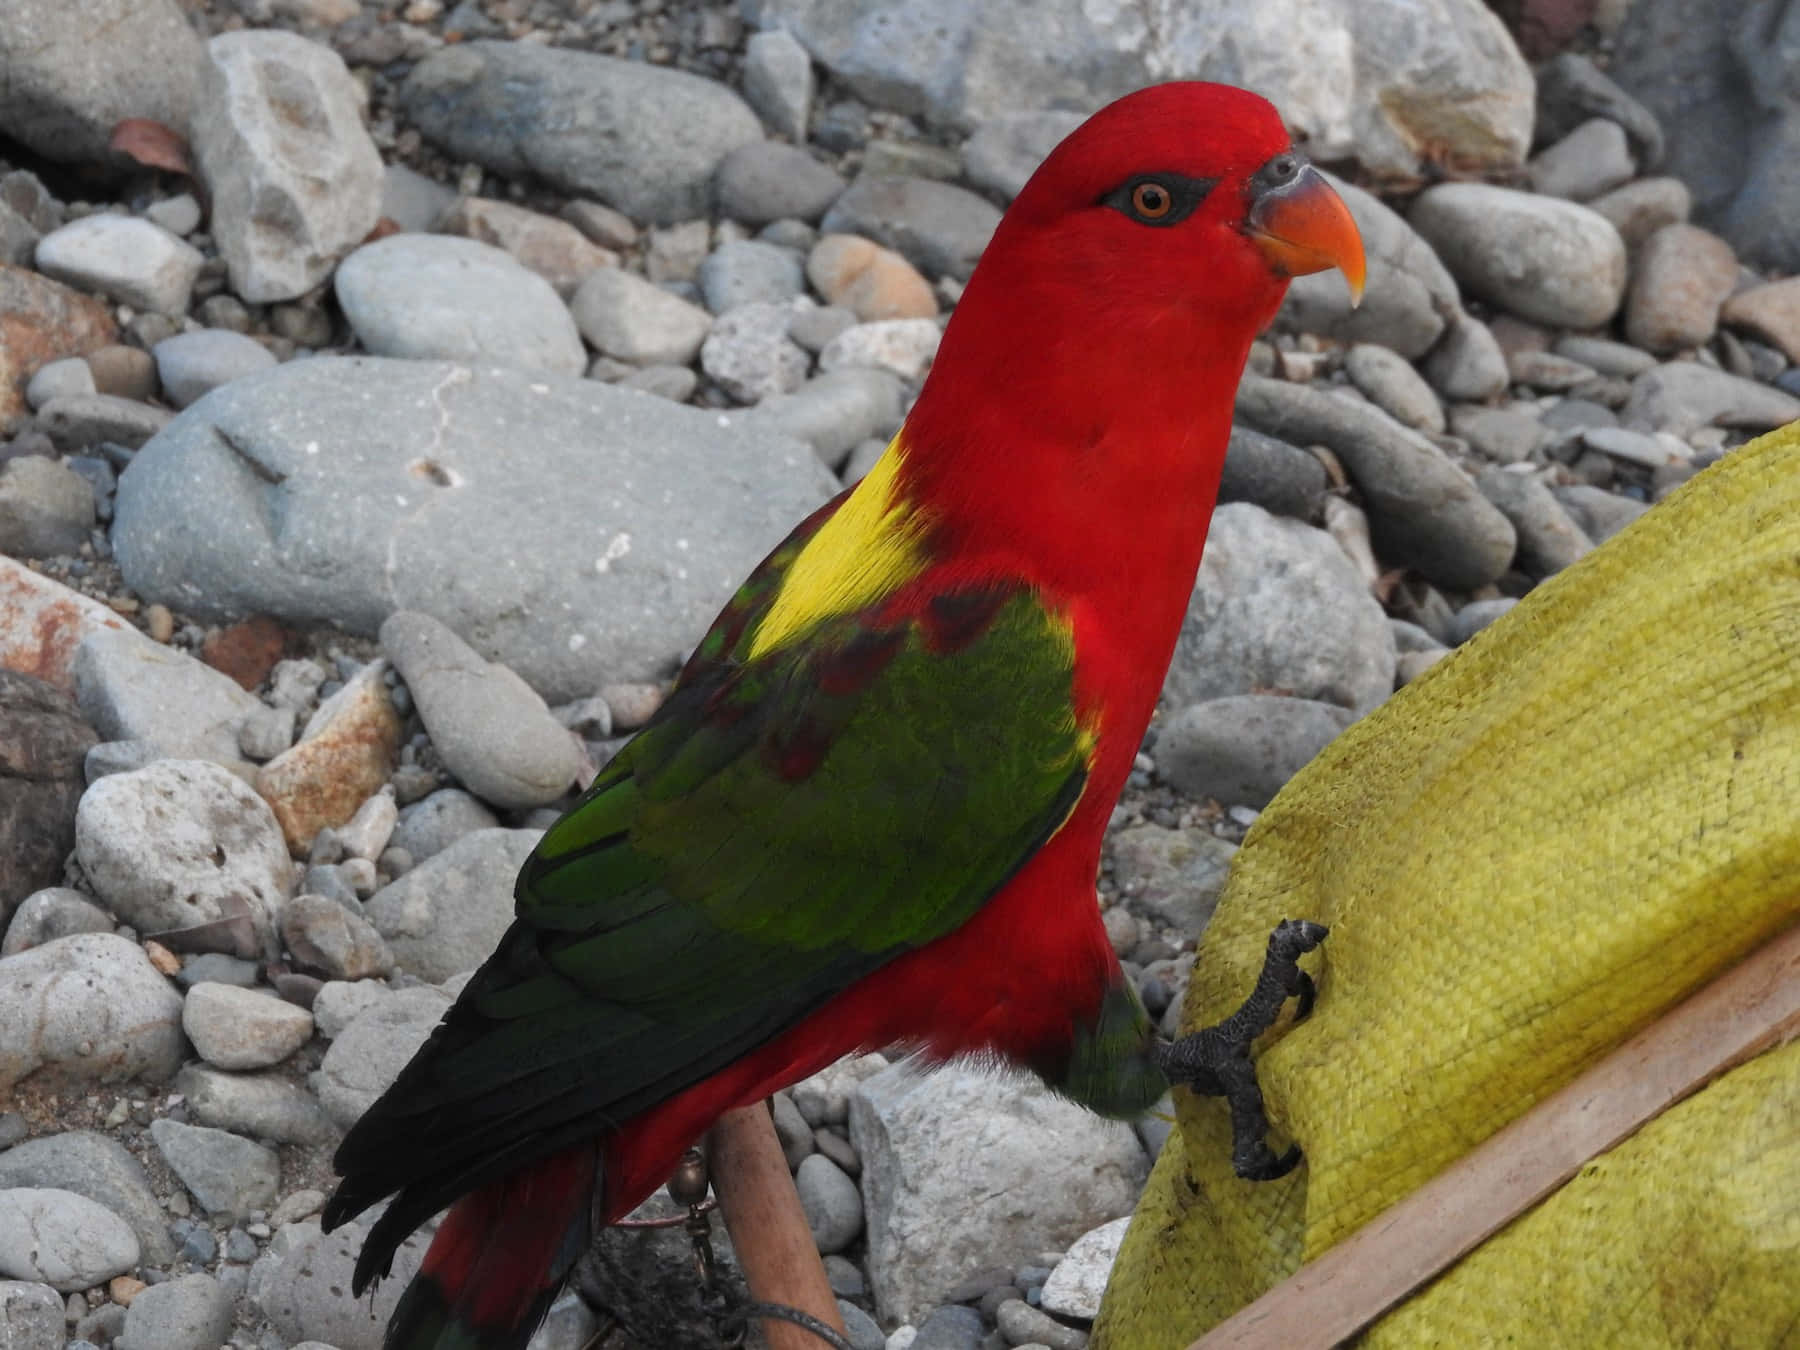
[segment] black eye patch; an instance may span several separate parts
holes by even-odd
[[[1189,177],[1173,173],[1135,174],[1101,198],[1100,204],[1119,211],[1138,223],[1160,227],[1178,224],[1195,212],[1218,180]]]

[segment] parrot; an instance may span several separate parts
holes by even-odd
[[[1050,153],[1004,213],[943,330],[937,355],[901,428],[866,476],[801,522],[744,581],[691,653],[663,704],[541,839],[517,876],[513,922],[409,1064],[348,1132],[333,1160],[341,1179],[322,1216],[327,1232],[384,1199],[352,1276],[360,1296],[414,1228],[449,1207],[387,1327],[387,1350],[523,1348],[593,1235],[647,1199],[715,1120],[862,1050],[906,1045],[930,1063],[973,1054],[1010,1061],[1095,1112],[1140,1115],[1177,1082],[1229,1099],[1239,1173],[1272,1177],[1295,1163],[1270,1151],[1248,1045],[1306,980],[1295,963],[1326,931],[1299,919],[1277,928],[1258,990],[1233,1020],[1172,1043],[1159,1036],[1107,939],[1095,887],[1104,833],[1150,722],[1192,592],[1251,342],[1274,318],[1291,277],[1337,267],[1360,298],[1365,260],[1354,218],[1260,95],[1222,84],[1183,80],[1141,88],[1094,113]]]

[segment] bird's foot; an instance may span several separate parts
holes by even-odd
[[[1313,979],[1297,965],[1299,957],[1321,945],[1329,930],[1325,926],[1303,920],[1282,920],[1271,933],[1263,967],[1252,993],[1234,1013],[1219,1023],[1158,1047],[1157,1064],[1169,1079],[1202,1095],[1226,1097],[1233,1133],[1232,1163],[1237,1176],[1250,1180],[1271,1180],[1287,1174],[1298,1164],[1301,1155],[1297,1145],[1276,1156],[1266,1142],[1268,1122],[1250,1051],[1253,1040],[1272,1026],[1289,996],[1299,999],[1298,1016],[1310,1013],[1315,993]]]

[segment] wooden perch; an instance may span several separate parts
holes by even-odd
[[[784,1304],[814,1317],[844,1335],[844,1324],[801,1206],[766,1104],[760,1103],[731,1111],[720,1118],[709,1136],[708,1153],[713,1189],[754,1301]],[[761,1323],[770,1350],[822,1350],[823,1342],[803,1327],[770,1317]]]
[[[1737,1065],[1800,1034],[1800,926],[1777,937],[1375,1219],[1192,1343],[1188,1350],[1304,1350],[1334,1346],[1356,1333],[1575,1175],[1588,1160],[1614,1147],[1656,1116]]]

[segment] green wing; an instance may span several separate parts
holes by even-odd
[[[1067,817],[1084,786],[1090,741],[1072,713],[1072,645],[1066,623],[1024,585],[991,584],[932,592],[927,576],[904,617],[884,618],[879,607],[826,618],[797,640],[750,659],[751,637],[798,545],[792,542],[762,567],[714,626],[659,715],[605,768],[578,805],[548,832],[518,878],[516,922],[416,1059],[345,1140],[337,1161],[347,1178],[332,1208],[345,1217],[392,1190],[402,1191],[381,1226],[401,1235],[458,1194],[674,1096],[789,1027],[862,976],[965,923]]]

